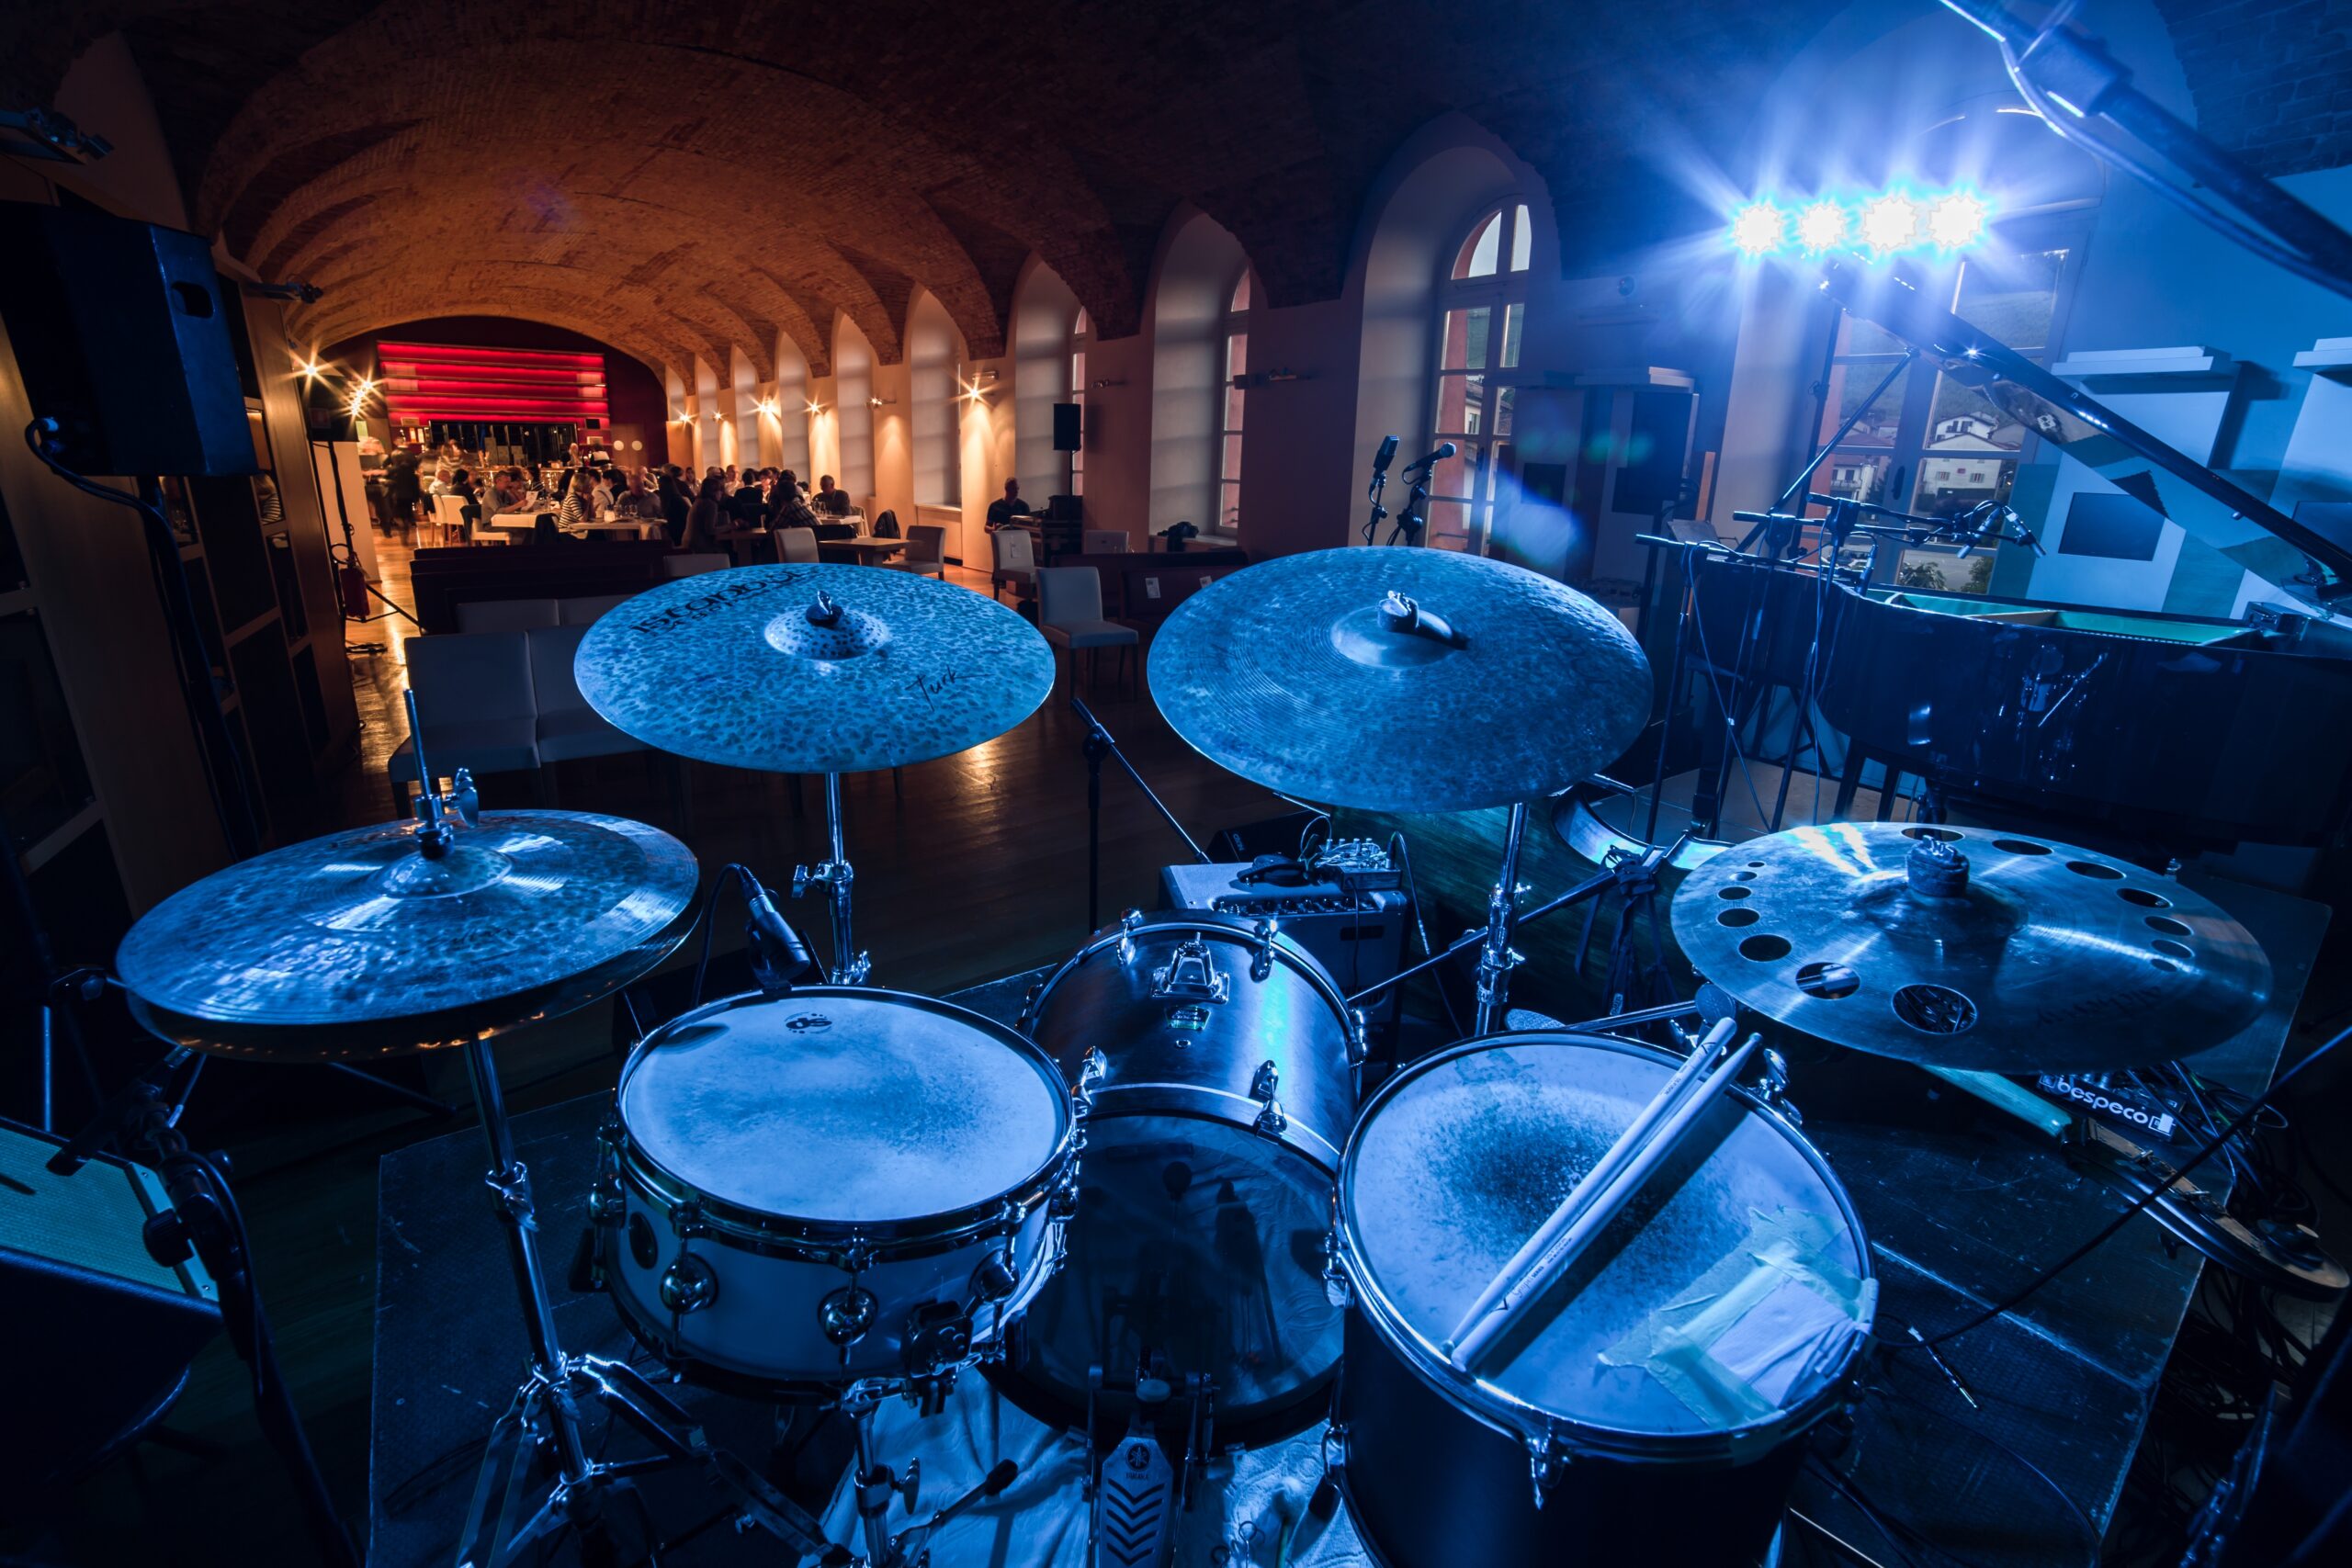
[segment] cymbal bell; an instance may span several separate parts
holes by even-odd
[[[1651,674],[1639,645],[1611,613],[1561,583],[1510,564],[1433,548],[1347,548],[1275,558],[1219,580],[1184,601],[1155,637],[1148,664],[1150,693],[1171,726],[1200,752],[1247,779],[1312,802],[1371,810],[1458,811],[1513,803],[1556,792],[1617,756],[1646,723],[1653,699]]]
[[[2224,1043],[2258,1015],[2269,993],[2270,965],[2258,942],[2235,919],[2189,888],[2127,862],[2024,832],[1938,825],[1837,823],[1786,831],[1733,845],[1688,874],[1671,906],[1675,938],[1699,971],[1741,1003],[1801,1032],[1857,1050],[1942,1068],[2011,1073],[2104,1070],[2175,1060]]]
[[[388,823],[307,840],[236,863],[173,895],[137,921],[118,950],[117,970],[139,1021],[163,1038],[222,1055],[323,1062],[460,1045],[572,1010],[612,994],[659,964],[680,942],[698,876],[694,855],[669,834],[628,819],[589,813],[491,811],[473,825],[453,819],[447,853],[427,857],[414,823]]]

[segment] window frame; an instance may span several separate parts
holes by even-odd
[[[1215,429],[1218,505],[1214,532],[1238,540],[1241,532],[1242,460],[1246,411],[1244,389],[1234,384],[1236,377],[1246,374],[1250,316],[1258,288],[1246,263],[1224,295],[1225,306],[1219,327],[1218,338],[1222,373],[1217,382]]]
[[[1430,545],[1485,555],[1492,546],[1500,491],[1498,478],[1510,468],[1516,389],[1537,379],[1525,367],[1526,321],[1532,276],[1532,209],[1523,195],[1513,193],[1484,207],[1441,254],[1433,324],[1435,343],[1424,429],[1433,443],[1455,442],[1458,457],[1430,468],[1426,537]],[[1448,367],[1448,346],[1454,314],[1489,309],[1484,364]],[[1495,269],[1490,273],[1459,278],[1453,275],[1462,258],[1497,221]],[[1451,385],[1463,383],[1461,429],[1444,428]],[[1438,528],[1440,508],[1458,508],[1464,524],[1460,533]],[[1464,476],[1463,491],[1441,491],[1441,477],[1451,472]],[[1476,378],[1476,399],[1466,390]]]

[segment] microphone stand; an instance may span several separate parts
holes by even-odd
[[[1089,728],[1082,747],[1089,769],[1088,797],[1089,823],[1089,931],[1100,930],[1100,829],[1102,764],[1106,758],[1116,761],[1154,808],[1182,840],[1197,863],[1212,863],[1212,858],[1196,841],[1120,750],[1117,742],[1083,701],[1073,693],[1070,700],[1072,708]]]
[[[1419,547],[1425,525],[1422,511],[1428,500],[1428,469],[1424,466],[1411,481],[1404,509],[1397,515],[1387,543],[1391,546]]]
[[[1376,468],[1374,472],[1369,491],[1370,514],[1363,531],[1363,543],[1368,547],[1375,544],[1379,525],[1389,515],[1382,502],[1388,476],[1385,468]]]

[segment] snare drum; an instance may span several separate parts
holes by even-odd
[[[1188,1376],[1212,1382],[1217,1443],[1269,1442],[1310,1425],[1328,1409],[1328,1386],[1340,1351],[1341,1314],[1329,1301],[1319,1276],[1332,1181],[1356,1102],[1351,1069],[1361,1045],[1343,997],[1320,964],[1290,940],[1238,916],[1129,916],[1067,961],[1029,1001],[1023,1023],[1081,1093],[1087,1105],[1083,1184],[1063,1270],[1039,1294],[991,1381],[1041,1420],[1080,1426],[1094,1375],[1125,1384],[1149,1355],[1181,1392]]]
[[[593,1209],[602,1278],[628,1327],[673,1370],[696,1381],[786,1397],[861,1378],[915,1379],[956,1367],[992,1342],[1050,1276],[1074,1184],[1076,1135],[1071,1099],[1049,1058],[1013,1031],[963,1009],[918,995],[819,985],[775,1000],[740,995],[682,1015],[640,1043],[621,1073]]]
[[[1336,1251],[1353,1299],[1335,1430],[1351,1515],[1383,1568],[1433,1568],[1458,1563],[1674,1564],[1695,1568],[1756,1563],[1776,1530],[1811,1427],[1849,1401],[1877,1296],[1867,1245],[1848,1198],[1820,1155],[1782,1118],[1742,1089],[1724,1094],[1552,1292],[1466,1376],[1439,1348],[1476,1297],[1670,1077],[1678,1058],[1637,1043],[1558,1032],[1519,1032],[1458,1045],[1408,1067],[1370,1100],[1349,1143],[1339,1177]]]

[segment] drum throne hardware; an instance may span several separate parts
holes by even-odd
[[[793,897],[823,888],[832,919],[833,983],[862,984],[870,965],[854,945],[852,917],[854,873],[845,852],[840,775],[922,762],[977,746],[1020,724],[1041,705],[1054,682],[1052,653],[1040,634],[1007,606],[935,579],[850,565],[797,565],[744,568],[665,584],[632,598],[601,616],[581,643],[574,668],[582,694],[599,715],[632,738],[671,753],[734,767],[826,777],[828,859],[795,869]]]

